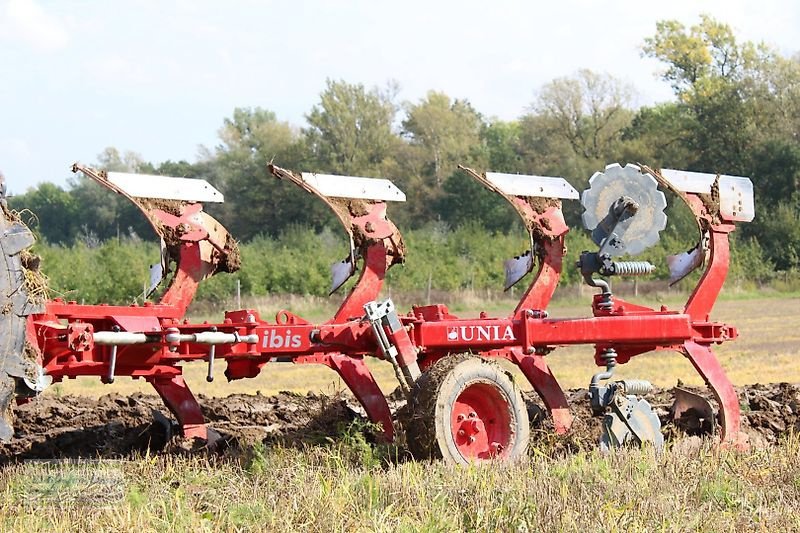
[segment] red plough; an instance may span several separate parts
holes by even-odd
[[[728,235],[736,222],[753,219],[752,188],[749,179],[614,165],[595,175],[583,195],[584,223],[600,249],[581,253],[578,265],[587,283],[597,289],[590,318],[551,318],[546,311],[563,269],[567,228],[561,209],[562,199],[578,199],[578,194],[564,179],[464,171],[509,202],[521,217],[530,237],[530,251],[506,262],[506,289],[536,268],[536,273],[513,313],[504,317],[457,318],[443,305],[418,306],[400,316],[391,300],[378,301],[387,269],[404,260],[405,248],[398,230],[386,216],[386,201],[404,201],[404,194],[387,180],[296,173],[269,165],[277,178],[288,180],[325,201],[345,227],[351,245],[346,258],[332,268],[334,292],[361,266],[361,275],[331,320],[315,325],[286,310],[279,311],[274,322],[265,321],[252,309],[228,311],[220,323],[191,324],[183,318],[200,281],[216,273],[238,269],[237,245],[220,224],[202,210],[201,202],[222,201],[221,195],[204,181],[107,173],[78,165],[74,168],[139,205],[162,240],[163,264],[154,269],[156,284],[172,268],[172,277],[158,302],[135,306],[81,305],[56,299],[45,303],[44,308],[27,314],[25,341],[29,372],[21,391],[35,395],[52,380],[93,374],[109,384],[119,375],[147,379],[177,419],[185,437],[211,438],[199,406],[183,379],[180,365],[186,361],[205,361],[212,381],[217,360],[225,360],[228,380],[257,376],[269,362],[316,363],[335,369],[388,440],[394,439],[395,425],[385,397],[363,360],[366,355],[390,361],[409,403],[403,423],[412,452],[460,462],[494,458],[513,459],[525,454],[529,431],[527,411],[513,377],[488,359],[500,357],[518,365],[551,412],[556,432],[568,433],[572,422],[564,393],[547,365],[545,356],[560,345],[593,344],[596,364],[606,369],[593,377],[590,386],[592,408],[603,417],[604,446],[650,442],[659,447],[662,441],[658,420],[641,396],[650,389],[649,383],[636,380],[610,382],[615,366],[648,351],[667,349],[683,352],[720,400],[721,437],[725,443],[741,444],[738,403],[733,387],[709,347],[737,337],[736,328],[708,319],[729,267]],[[648,274],[654,267],[646,262],[615,261],[616,256],[635,254],[655,243],[666,222],[664,197],[658,186],[683,198],[696,217],[701,236],[692,251],[668,259],[675,280],[704,265],[705,271],[683,310],[651,309],[615,298],[604,276]]]

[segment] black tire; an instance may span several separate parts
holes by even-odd
[[[489,460],[516,461],[526,456],[530,433],[529,420],[526,405],[510,374],[494,362],[470,355],[447,356],[438,361],[422,374],[413,387],[405,424],[407,443],[412,454],[418,459],[441,458],[450,463],[467,464]],[[465,424],[472,424],[465,433]]]
[[[35,262],[29,253],[26,260],[36,264],[32,265],[23,262],[23,251],[28,249],[35,241],[32,233],[19,219],[17,215],[8,210],[4,197],[0,194],[0,257],[0,306],[3,310],[0,314],[0,441],[8,442],[13,435],[13,419],[11,411],[11,403],[18,385],[24,387],[24,378],[29,377],[34,365],[25,358],[26,331],[28,315],[43,311],[42,304],[32,301],[26,284],[26,272],[29,266],[35,269],[38,265],[38,257]]]

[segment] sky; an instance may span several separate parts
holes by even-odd
[[[649,3],[645,0],[473,1],[330,1],[82,0],[0,0],[0,167],[11,193],[18,193],[47,180],[65,187],[73,161],[92,163],[106,146],[139,153],[146,161],[197,160],[201,148],[218,145],[218,129],[236,107],[262,107],[275,112],[279,118],[303,128],[306,114],[316,104],[328,78],[383,88],[392,79],[400,85],[399,101],[416,101],[433,89],[467,100],[485,116],[511,121],[525,113],[542,84],[585,68],[608,73],[634,86],[639,106],[672,99],[671,89],[658,76],[664,65],[641,55],[643,39],[654,34],[656,21],[671,18],[692,26],[704,12],[732,26],[739,40],[764,41],[786,56],[800,52],[800,3],[795,0],[676,0]]]

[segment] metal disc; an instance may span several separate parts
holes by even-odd
[[[664,211],[667,204],[663,192],[659,191],[657,181],[651,176],[642,172],[638,166],[631,164],[622,167],[618,164],[607,165],[604,172],[596,172],[589,181],[589,189],[584,190],[581,196],[581,203],[585,210],[582,216],[584,227],[592,232],[592,239],[599,246],[607,236],[603,231],[594,231],[608,213],[613,203],[623,195],[631,198],[640,206],[625,232],[617,237],[625,243],[622,251],[612,251],[611,255],[638,254],[657,243],[659,238],[659,234],[666,226],[667,217]]]

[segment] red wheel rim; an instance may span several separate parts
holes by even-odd
[[[513,435],[509,402],[497,387],[487,383],[478,383],[469,384],[457,397],[451,412],[451,428],[453,439],[458,450],[465,458],[481,460],[507,456],[510,452]]]

